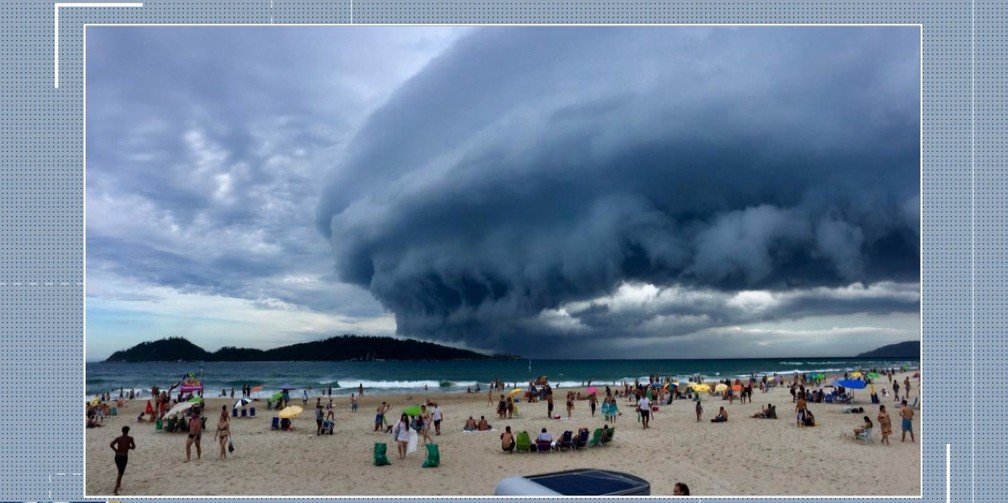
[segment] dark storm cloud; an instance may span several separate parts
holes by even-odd
[[[605,297],[627,282],[721,291],[831,288],[857,283],[916,282],[919,275],[919,97],[918,30],[909,28],[485,28],[463,39],[410,80],[373,114],[349,146],[348,161],[335,167],[318,209],[319,229],[330,238],[340,278],[366,288],[395,315],[399,333],[495,349],[560,342],[569,336],[614,335],[561,327],[543,320],[542,313],[573,302]],[[810,300],[773,313],[777,317],[862,311]],[[615,326],[605,308],[597,306],[576,314],[588,325]],[[917,300],[882,301],[883,309],[916,310]],[[698,327],[710,325],[691,311],[683,318]]]

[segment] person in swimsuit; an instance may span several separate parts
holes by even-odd
[[[377,407],[375,421],[375,426],[374,431],[378,431],[383,428],[384,422],[384,414],[392,407],[384,401]]]
[[[501,434],[502,450],[506,452],[511,452],[515,449],[516,441],[510,426],[507,426],[505,432]]]
[[[188,436],[186,444],[186,462],[189,462],[191,457],[191,447],[195,444],[198,459],[200,459],[201,453],[201,445],[202,421],[198,409],[194,409],[194,411],[191,415],[188,425]]]
[[[433,443],[429,432],[432,420],[426,405],[421,405],[421,413],[418,421],[420,429],[420,434],[423,439],[425,445],[429,442]]]
[[[889,437],[892,433],[891,419],[886,410],[884,405],[880,405],[877,418],[881,429],[881,442],[890,446]]]
[[[222,408],[222,412],[216,428],[215,439],[218,439],[220,447],[220,459],[226,459],[226,445],[229,435],[229,418],[225,407]]]
[[[118,473],[114,493],[116,496],[121,486],[121,481],[127,465],[128,459],[128,450],[136,448],[133,438],[128,435],[130,428],[127,426],[122,426],[122,435],[113,440],[110,444],[110,448],[114,449],[115,455],[114,459]]]
[[[912,421],[914,414],[913,410],[908,405],[906,399],[901,402],[900,416],[902,417],[901,424],[902,433],[901,442],[905,441],[906,434],[909,433],[911,437],[911,442],[915,441],[914,435],[912,429]]]
[[[598,401],[595,393],[592,393],[589,397],[589,407],[590,409],[591,415],[593,418],[595,413]]]
[[[572,417],[572,414],[574,406],[574,402],[575,396],[573,392],[568,392],[566,398],[566,402],[567,416],[568,418]]]

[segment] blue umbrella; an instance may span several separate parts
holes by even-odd
[[[866,387],[866,383],[864,381],[856,379],[844,379],[840,380],[837,380],[832,383],[836,386],[842,386],[846,388],[857,389],[862,389]]]
[[[279,387],[282,390],[291,390],[298,389],[297,387],[287,384]]]

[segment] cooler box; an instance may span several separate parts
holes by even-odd
[[[607,470],[593,469],[574,469],[537,475],[508,477],[499,482],[494,491],[495,496],[571,496],[650,495],[650,483],[644,479],[629,474]]]

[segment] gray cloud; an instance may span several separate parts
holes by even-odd
[[[918,31],[911,28],[485,28],[461,40],[406,83],[365,122],[348,146],[346,161],[335,166],[317,210],[317,227],[330,239],[339,277],[369,290],[396,317],[399,333],[493,349],[601,335],[569,330],[544,321],[541,314],[570,303],[607,296],[627,282],[722,291],[836,288],[855,283],[916,282],[919,275],[919,98]],[[775,313],[781,317],[853,311],[829,302],[806,302]],[[577,315],[593,325],[612,327],[619,319],[598,305]],[[918,301],[874,299],[875,304],[896,311],[916,311]],[[694,310],[676,314],[694,329],[711,324]],[[858,309],[877,310],[860,302]]]

